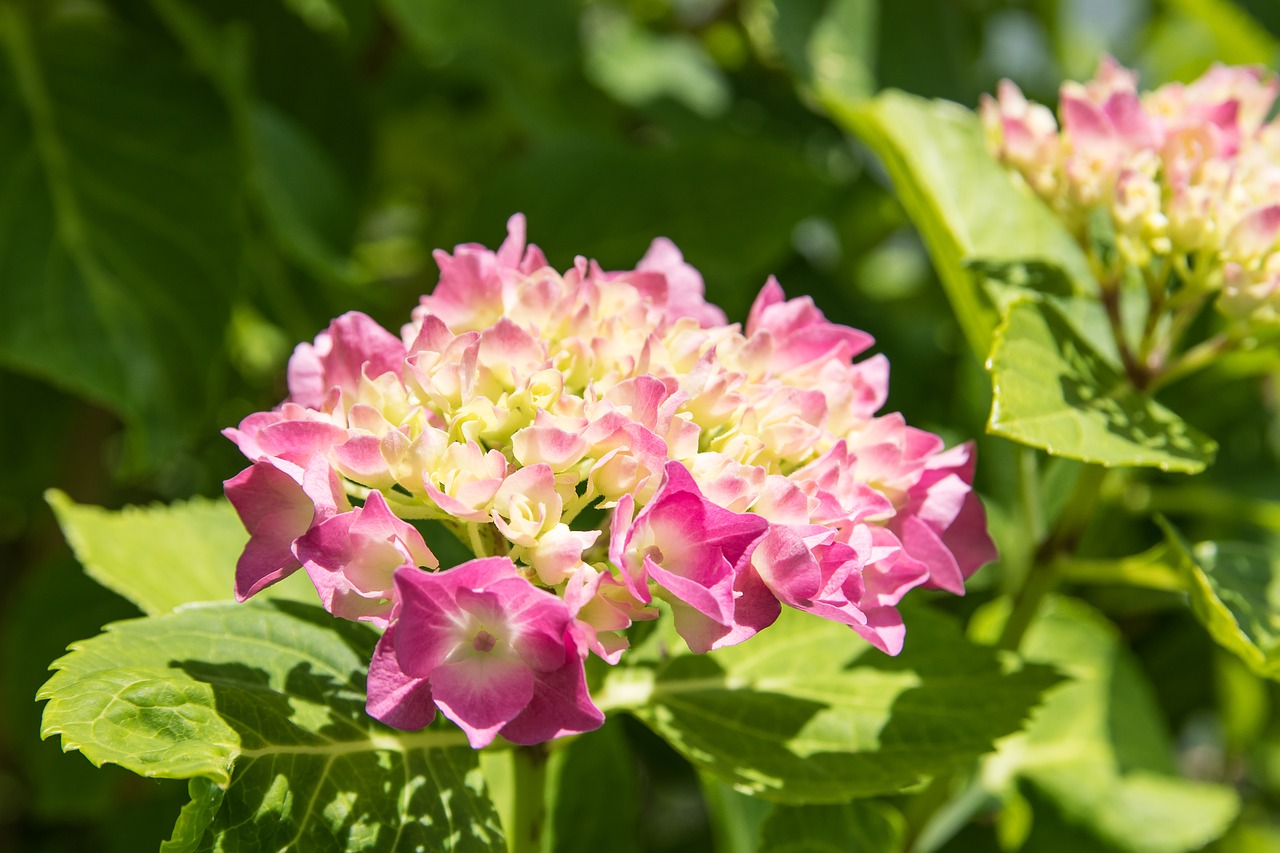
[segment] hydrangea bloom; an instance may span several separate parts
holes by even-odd
[[[524,744],[597,727],[604,719],[588,695],[582,666],[591,652],[614,664],[628,645],[624,632],[634,621],[657,617],[655,596],[669,602],[678,632],[697,653],[737,643],[770,626],[784,605],[842,622],[885,652],[898,653],[905,633],[896,606],[910,588],[927,585],[962,594],[964,579],[995,555],[972,484],[972,446],[951,448],[893,414],[877,416],[887,394],[887,363],[881,355],[855,361],[873,342],[867,334],[829,322],[807,297],[789,300],[770,278],[741,328],[704,300],[702,279],[669,241],[658,239],[632,271],[608,272],[583,258],[560,274],[524,238],[524,219],[515,216],[500,250],[469,244],[436,256],[442,276],[397,337],[359,313],[343,315],[289,361],[289,401],[226,432],[253,464],[225,486],[251,537],[236,573],[240,599],[303,567],[332,614],[386,627],[370,667],[368,711],[389,724],[414,729],[429,723],[438,708],[479,748],[498,735]],[[474,552],[476,560],[442,570],[412,521],[439,520]],[[579,522],[586,509],[602,520],[597,527]]]
[[[989,146],[1002,161],[1013,167],[1058,214],[1082,243],[1089,246],[1099,212],[1113,232],[1119,261],[1142,268],[1171,269],[1179,277],[1185,300],[1201,293],[1219,295],[1217,305],[1230,317],[1253,322],[1280,321],[1280,123],[1268,120],[1280,83],[1260,68],[1215,66],[1191,84],[1170,84],[1140,94],[1135,73],[1104,57],[1093,80],[1062,85],[1057,121],[1049,108],[1028,102],[1015,84],[1003,80],[995,98],[985,97],[980,110]],[[1105,270],[1107,257],[1095,258]]]

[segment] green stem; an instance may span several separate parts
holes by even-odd
[[[1099,280],[1101,291],[1100,296],[1126,374],[1134,386],[1140,389],[1146,385],[1150,377],[1146,364],[1142,363],[1134,352],[1124,328],[1124,324],[1120,306],[1121,286],[1117,276],[1109,276]]]
[[[511,821],[507,829],[508,850],[512,853],[541,853],[543,833],[546,821],[545,793],[549,752],[543,744],[522,746],[510,750],[512,774],[511,781]]]
[[[1220,334],[1204,341],[1188,350],[1160,370],[1149,386],[1149,390],[1153,392],[1157,389],[1203,369],[1223,354],[1234,349],[1239,341],[1224,334]]]
[[[1058,583],[1058,557],[1072,552],[1089,522],[1101,491],[1102,484],[1107,472],[1103,466],[1089,465],[1081,471],[1072,493],[1049,534],[1040,544],[1031,565],[1019,588],[1013,593],[1012,608],[997,644],[1000,649],[1016,651],[1034,620],[1044,599]]]

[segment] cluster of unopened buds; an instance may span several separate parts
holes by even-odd
[[[667,601],[678,633],[695,653],[739,643],[772,624],[784,605],[843,623],[878,648],[896,655],[905,639],[897,604],[912,587],[929,586],[961,594],[965,578],[994,556],[981,504],[972,489],[973,451],[907,425],[899,414],[875,416],[886,400],[889,364],[880,356],[854,361],[873,341],[867,334],[827,321],[809,298],[787,300],[772,278],[756,299],[744,330],[704,300],[702,279],[669,241],[657,239],[634,271],[608,272],[582,258],[561,275],[525,240],[523,217],[515,216],[498,251],[470,244],[436,254],[442,277],[397,336],[358,312],[344,315],[289,360],[289,400],[226,431],[253,464],[226,483],[226,492],[251,536],[236,569],[236,594],[241,601],[302,567],[332,614],[385,628],[369,668],[368,711],[400,729],[423,728],[439,711],[459,725],[476,748],[500,736],[523,745],[596,728],[604,719],[588,693],[583,664],[591,652],[614,664],[627,647],[626,628],[658,615],[655,597]],[[437,520],[469,546],[477,559],[442,568],[414,521]]]
[[[1139,94],[1136,74],[1106,56],[1093,79],[1085,83],[1067,82],[1061,87],[1058,120],[1047,107],[1028,102],[1014,82],[1002,81],[996,98],[984,98],[981,114],[989,146],[1002,161],[1016,169],[1035,192],[1046,201],[1087,248],[1097,243],[1099,215],[1116,250],[1116,259],[1094,258],[1105,277],[1121,262],[1139,268],[1152,281],[1175,275],[1184,299],[1217,292],[1219,308],[1234,319],[1266,323],[1280,321],[1280,127],[1270,116],[1280,83],[1260,68],[1214,66],[1191,84],[1170,84]]]

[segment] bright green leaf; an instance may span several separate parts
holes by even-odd
[[[165,613],[187,602],[231,599],[235,564],[248,537],[229,503],[198,498],[169,506],[127,507],[117,512],[90,505],[79,505],[59,490],[50,490],[46,496],[68,541],[87,573],[98,582],[136,604],[145,614]]]
[[[101,584],[124,597],[149,614],[165,613],[185,603],[231,599],[236,562],[249,536],[228,501],[197,498],[187,502],[110,510],[95,506],[77,504],[61,491],[50,490],[46,496],[68,541],[87,573]],[[315,601],[315,594],[300,572],[297,580],[289,579],[268,589],[267,596]]]
[[[1097,840],[1099,849],[1130,851],[1134,853],[1181,853],[1196,849],[1225,832],[1240,807],[1235,791],[1223,786],[1178,778],[1172,760],[1173,752],[1160,711],[1144,678],[1125,650],[1119,634],[1107,620],[1078,601],[1051,598],[1025,637],[1021,652],[1027,660],[1059,667],[1070,679],[1049,691],[1024,731],[1002,741],[996,754],[984,762],[983,779],[989,789],[1012,796],[1018,781],[1034,787],[1032,801],[1046,797],[1054,806],[1053,814],[1038,813],[1033,820],[1062,821]],[[978,624],[994,612],[978,615]]]
[[[1214,54],[1218,61],[1229,64],[1272,64],[1280,51],[1280,42],[1236,3],[1231,0],[1167,0],[1167,4],[1177,10],[1211,35],[1215,48]]]
[[[1204,542],[1191,547],[1172,526],[1161,520],[1173,553],[1190,579],[1190,600],[1193,612],[1219,644],[1239,657],[1258,674],[1280,681],[1280,556],[1272,549],[1256,543],[1240,542]]]
[[[1108,466],[1147,466],[1195,474],[1212,461],[1217,445],[1162,406],[1136,390],[1065,318],[1053,304],[1025,299],[1011,305],[996,335],[988,365],[993,381],[994,399],[988,430],[994,434],[1065,457]]]
[[[192,786],[192,799],[175,828],[172,850],[238,849],[247,851],[291,849],[505,851],[496,815],[479,774],[476,756],[456,729],[435,727],[416,733],[397,732],[374,721],[364,712],[365,669],[377,636],[367,627],[333,619],[318,608],[284,602],[273,604],[210,604],[109,625],[103,634],[77,644],[53,665],[56,672],[37,696],[47,701],[42,736],[60,735],[64,749],[79,749],[93,764],[116,763],[144,776],[209,780]],[[212,822],[199,833],[196,826],[212,816]]]
[[[976,116],[955,104],[922,99],[891,90],[868,102],[853,102],[828,93],[827,104],[837,122],[856,133],[882,159],[906,211],[924,238],[965,336],[980,359],[987,355],[998,315],[981,287],[981,270],[986,266],[1026,262],[1038,270],[1056,266],[1078,293],[1093,289],[1084,255],[1056,218],[1028,189],[1013,182],[1004,169],[987,153]]]
[[[0,185],[0,357],[0,364],[33,374],[115,410],[131,425],[128,463],[138,468],[155,465],[206,417],[224,369],[220,354],[231,301],[240,277],[240,185],[228,120],[211,91],[179,64],[103,27],[54,27],[38,33],[19,3],[0,4]]]
[[[1056,680],[1052,671],[1038,666],[1008,673],[992,650],[968,644],[949,620],[927,611],[911,611],[905,651],[894,659],[876,651],[843,626],[786,609],[777,623],[747,643],[705,655],[680,654],[646,663],[646,652],[678,644],[660,630],[629,659],[635,664],[611,670],[601,701],[630,709],[696,765],[741,790],[785,803],[828,803],[903,790],[927,776],[965,763],[990,749],[995,739],[1017,730],[1042,691]]]
[[[859,800],[837,805],[810,805],[800,806],[776,805],[766,820],[761,832],[759,853],[845,853],[849,850],[888,853],[903,850],[904,824],[900,815],[888,805],[876,801]]]

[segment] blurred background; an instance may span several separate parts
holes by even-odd
[[[606,269],[632,268],[654,237],[669,236],[704,275],[709,298],[741,320],[766,276],[775,273],[789,295],[810,294],[830,318],[872,332],[894,367],[889,407],[954,442],[982,434],[989,398],[979,363],[965,349],[920,242],[872,156],[827,119],[809,95],[809,80],[837,76],[847,89],[869,94],[887,87],[972,105],[1003,76],[1053,103],[1060,80],[1090,75],[1103,51],[1142,71],[1145,86],[1197,76],[1213,60],[1274,64],[1280,43],[1280,5],[1273,0],[21,0],[0,1],[0,850],[149,850],[166,836],[183,801],[185,786],[147,781],[38,741],[40,707],[32,700],[49,663],[74,641],[137,612],[82,576],[41,494],[52,486],[78,501],[109,506],[216,494],[244,462],[218,431],[278,402],[284,394],[283,366],[296,341],[309,340],[336,314],[361,309],[395,330],[436,279],[432,250],[470,241],[497,247],[507,217],[526,213],[531,241],[565,269],[577,254],[597,258]],[[1280,806],[1280,727],[1274,685],[1233,693],[1215,652],[1186,609],[1138,609],[1126,629],[1180,747],[1185,770],[1246,787],[1261,846]],[[704,850],[710,846],[698,784],[652,735],[628,725],[628,735],[651,756],[635,780],[650,815],[662,815],[635,836],[636,850]],[[1247,474],[1258,453],[1275,456],[1270,412],[1224,399],[1219,423],[1206,424],[1225,445],[1220,470]],[[999,526],[1010,451],[996,442],[983,442],[979,481]],[[1251,846],[1242,830],[1226,850],[1278,850]],[[977,835],[947,849],[988,849]]]

